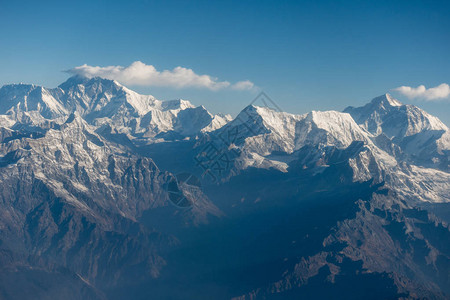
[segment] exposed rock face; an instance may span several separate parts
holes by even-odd
[[[166,197],[163,186],[168,174],[160,171],[150,159],[127,156],[94,133],[86,122],[77,115],[71,115],[59,130],[49,129],[37,137],[15,138],[13,131],[1,144],[2,169],[0,180],[3,188],[0,197],[2,205],[1,231],[2,248],[20,253],[21,259],[10,264],[24,264],[32,267],[53,268],[66,267],[91,283],[116,284],[130,268],[140,268],[142,275],[156,276],[165,262],[157,253],[157,249],[162,245],[171,243],[171,238],[144,228],[135,221],[143,211],[151,207],[164,205]]]

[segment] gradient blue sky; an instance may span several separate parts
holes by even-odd
[[[381,94],[402,85],[413,86],[424,84],[427,88],[450,82],[450,1],[158,1],[0,1],[0,85],[21,82],[34,83],[54,88],[70,76],[62,71],[84,64],[104,66],[117,65],[126,66],[138,60],[162,70],[180,66],[193,69],[197,74],[206,74],[232,82],[249,79],[269,94],[284,111],[302,113],[312,110],[344,109],[348,105],[360,105]],[[190,88],[179,89],[171,88],[132,86],[135,91],[152,94],[161,99],[183,98],[205,106],[213,112],[225,112],[235,114],[255,97],[255,91],[234,91],[229,89],[214,91]],[[412,100],[394,93],[400,101],[415,104],[440,117],[446,124],[450,125],[450,100],[428,102],[418,99]]]

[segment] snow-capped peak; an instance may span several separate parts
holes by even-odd
[[[15,118],[20,118],[23,113],[35,111],[39,113],[46,118],[54,118],[68,113],[64,106],[50,90],[39,86],[26,84],[16,84],[10,85],[3,86],[0,90],[0,114],[4,114],[8,113],[14,115]]]
[[[282,136],[291,135],[295,130],[295,123],[305,117],[304,116],[292,114],[284,112],[279,112],[271,109],[267,107],[262,107],[253,105],[249,105],[241,111],[235,119],[230,126],[239,125],[244,123],[248,126],[259,127],[260,129],[264,129],[270,132],[276,133]]]
[[[297,150],[307,145],[312,145],[320,147],[329,146],[334,146],[340,148],[348,147],[352,142],[359,141],[370,143],[370,134],[360,127],[349,114],[335,111],[313,111],[309,113],[295,125],[295,132],[294,149]]]
[[[110,115],[112,111],[117,110],[121,107],[129,111],[129,113],[137,115],[144,115],[149,111],[155,102],[155,97],[148,95],[141,95],[123,86],[116,81],[105,79],[98,77],[88,78],[77,75],[68,79],[65,83],[61,84],[59,88],[63,95],[61,97],[67,106],[74,110],[78,111],[83,115],[87,115],[95,112],[96,117],[104,117]]]
[[[150,139],[162,133],[178,132],[180,138],[184,138],[183,135],[195,135],[201,132],[206,132],[218,129],[228,122],[229,118],[211,115],[204,107],[196,107],[187,100],[179,99],[167,101],[161,101],[150,95],[142,95],[122,85],[116,81],[97,77],[90,78],[78,75],[71,77],[57,88],[49,89],[32,85],[13,85],[5,86],[0,89],[0,114],[8,114],[0,118],[1,124],[13,124],[17,121],[37,124],[58,118],[58,123],[63,122],[71,113],[76,112],[86,121],[90,124],[96,126],[107,124],[115,128],[117,132],[129,134],[133,136]]]
[[[391,96],[391,95],[387,93],[385,94],[380,96],[373,99],[371,102],[372,105],[376,105],[391,106],[396,107],[404,105],[399,101]]]
[[[423,164],[429,166],[439,166],[439,168],[448,169],[448,158],[445,153],[450,149],[450,136],[449,129],[437,118],[429,114],[418,107],[413,105],[404,105],[387,94],[374,99],[369,103],[361,107],[348,107],[343,111],[350,114],[360,126],[371,133],[375,136],[384,136],[393,143],[396,144],[418,164]]]
[[[413,105],[405,105],[393,98],[388,94],[386,94],[375,98],[369,103],[361,107],[347,107],[344,112],[351,114],[355,121],[371,133],[378,135],[383,133],[390,138],[395,137],[399,138],[413,135],[425,130],[448,130],[446,126],[437,118],[430,115],[421,109]]]
[[[184,110],[190,108],[195,108],[195,107],[192,103],[187,100],[181,99],[176,99],[174,100],[162,101],[160,105],[160,106],[163,111],[172,110]]]

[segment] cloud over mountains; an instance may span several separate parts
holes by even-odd
[[[398,92],[403,95],[409,98],[416,98],[423,99],[428,101],[432,101],[446,99],[450,98],[450,87],[447,83],[443,83],[437,86],[427,89],[424,85],[420,85],[416,88],[408,86],[402,86],[394,89],[394,91]]]
[[[236,90],[251,90],[254,86],[253,82],[246,80],[237,82],[233,84],[227,81],[221,81],[216,78],[209,75],[200,75],[196,73],[191,69],[179,66],[171,70],[158,71],[153,65],[148,65],[140,61],[136,61],[127,67],[119,66],[108,66],[104,67],[96,66],[91,66],[86,64],[67,70],[67,73],[81,75],[88,77],[100,77],[118,81],[126,85],[154,86],[159,87],[184,88],[191,88],[208,89],[214,91],[228,88]]]

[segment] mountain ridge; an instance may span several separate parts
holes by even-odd
[[[444,212],[450,201],[449,147],[448,127],[418,107],[404,105],[387,94],[376,98],[364,106],[337,111],[316,111],[297,115],[253,105],[246,106],[234,119],[225,115],[213,115],[203,106],[196,107],[186,100],[161,101],[149,95],[140,95],[113,81],[95,78],[72,77],[55,90],[31,85],[13,85],[0,88],[0,204],[0,268],[26,284],[40,274],[44,286],[52,286],[49,281],[54,278],[81,288],[77,299],[120,299],[120,291],[136,292],[136,299],[171,295],[182,298],[173,287],[173,281],[185,281],[186,290],[197,296],[245,299],[295,295],[304,297],[318,280],[327,292],[338,289],[342,295],[350,296],[345,284],[354,280],[367,287],[389,286],[378,296],[445,299],[449,292],[445,266],[450,265],[450,254],[445,242],[450,235],[448,220],[435,216],[428,207]],[[0,291],[10,289],[0,280]]]

